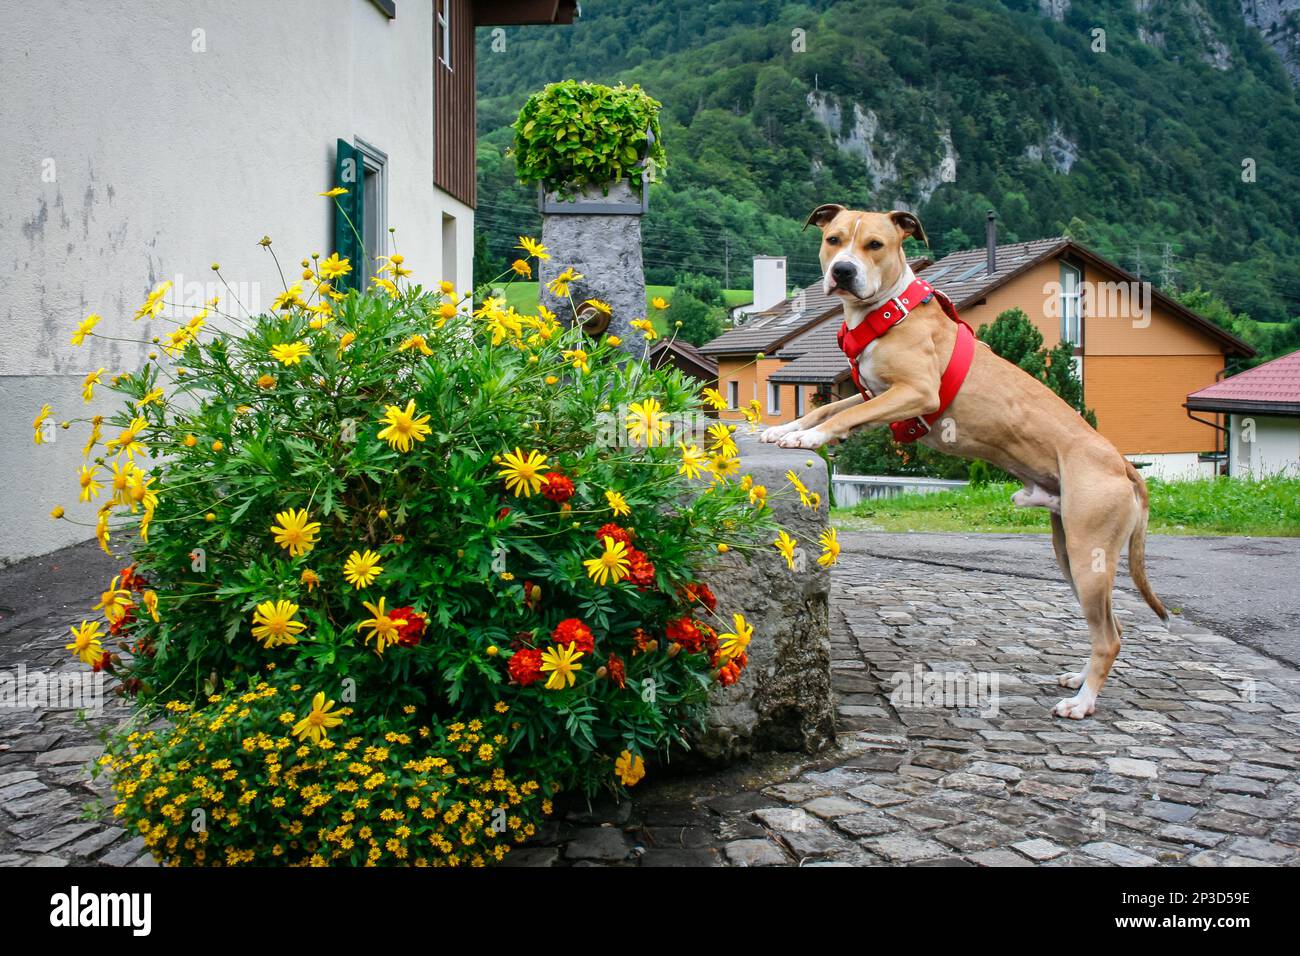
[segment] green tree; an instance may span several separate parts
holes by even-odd
[[[1042,379],[1046,364],[1042,335],[1021,309],[1013,308],[999,314],[991,325],[980,325],[976,336],[986,343],[998,355],[1037,378]]]
[[[681,339],[693,345],[702,345],[722,334],[725,327],[722,317],[725,310],[702,301],[686,289],[679,288],[674,291],[667,314],[670,321],[682,323],[676,333]]]

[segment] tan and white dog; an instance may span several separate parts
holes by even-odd
[[[1134,467],[1071,407],[1037,379],[985,348],[977,348],[965,382],[935,429],[919,440],[931,448],[960,457],[982,459],[1016,476],[1026,486],[1012,497],[1016,506],[1049,508],[1056,557],[1082,608],[1091,636],[1091,657],[1080,672],[1061,674],[1057,682],[1078,692],[1054,705],[1053,714],[1079,720],[1093,713],[1097,699],[1120,649],[1121,628],[1112,611],[1112,590],[1121,553],[1127,541],[1130,576],[1149,606],[1163,619],[1168,612],[1150,588],[1143,563],[1148,516],[1147,488]],[[859,395],[824,405],[792,423],[766,429],[761,438],[785,447],[813,449],[865,429],[932,413],[939,409],[939,382],[955,346],[957,326],[932,298],[866,347],[858,358],[860,378],[873,397]],[[826,292],[841,297],[846,324],[853,329],[868,313],[901,294],[915,280],[901,247],[907,235],[926,240],[920,221],[909,212],[859,212],[832,204],[818,207],[807,220],[822,229],[821,261]]]

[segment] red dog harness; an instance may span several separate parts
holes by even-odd
[[[975,340],[974,332],[959,316],[951,300],[922,279],[916,279],[902,293],[866,315],[863,321],[851,330],[845,321],[838,333],[839,346],[848,359],[854,384],[866,400],[873,397],[861,380],[858,358],[871,342],[887,333],[892,327],[902,321],[913,309],[935,297],[944,311],[957,325],[956,344],[940,380],[938,409],[930,414],[890,424],[895,441],[902,443],[910,443],[926,435],[951,404],[964,382],[973,360]]]

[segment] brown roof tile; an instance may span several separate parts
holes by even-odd
[[[1188,408],[1221,411],[1260,411],[1261,406],[1286,414],[1300,414],[1300,350],[1229,377],[1188,395]]]

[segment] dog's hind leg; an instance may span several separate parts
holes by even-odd
[[[1059,513],[1054,512],[1050,514],[1053,546],[1058,564],[1067,583],[1068,583],[1078,599],[1078,591],[1073,579],[1063,523]],[[1072,689],[1078,689],[1087,677],[1087,663],[1078,672],[1067,672],[1058,676],[1058,685]]]
[[[1080,720],[1094,713],[1097,698],[1119,653],[1120,635],[1112,604],[1112,594],[1120,554],[1137,518],[1132,491],[1126,480],[1114,480],[1093,480],[1086,489],[1066,488],[1063,496],[1067,505],[1063,515],[1063,528],[1073,584],[1088,626],[1091,642],[1091,655],[1074,697],[1061,700],[1052,710],[1055,715]]]

